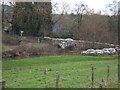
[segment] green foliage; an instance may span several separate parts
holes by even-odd
[[[110,79],[111,79],[109,83],[112,81],[116,80],[117,74],[117,63],[118,65],[117,56],[116,59],[112,56],[72,56],[68,55],[70,56],[53,56],[29,58],[17,60],[5,61],[2,62],[3,76],[2,78],[6,81],[6,86],[9,88],[44,88],[45,86],[45,78],[44,71],[47,67],[47,72],[46,79],[47,77],[47,82],[50,82],[46,84],[49,86],[47,87],[55,87],[55,80],[56,72],[57,70],[60,74],[61,78],[61,87],[70,88],[85,88],[85,87],[89,88],[91,85],[90,77],[91,73],[91,65],[92,63],[95,67],[95,86],[93,87],[99,87],[99,83],[100,84],[102,79],[106,80],[106,66],[109,65],[110,65]],[[103,82],[102,84],[104,84]]]
[[[62,38],[66,39],[64,38],[73,38],[73,34],[71,32],[65,31],[60,31],[56,33],[54,33],[52,37]]]
[[[50,13],[51,9],[51,4],[49,4],[47,9],[46,10],[46,6],[41,7],[42,5],[42,3],[39,3],[33,4],[30,2],[16,2],[16,4],[13,9],[14,10],[13,14],[12,23],[12,28],[15,34],[20,35],[20,31],[22,30],[24,31],[24,35],[27,36],[40,36],[38,35],[42,36],[46,35],[45,32],[50,33],[51,25],[51,11]]]

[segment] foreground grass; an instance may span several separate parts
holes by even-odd
[[[2,60],[0,60],[0,80],[2,80]]]
[[[110,80],[108,84],[110,84],[117,81],[117,66],[118,62],[116,57],[110,56],[48,56],[50,57],[46,57],[28,58],[19,60],[3,61],[2,65],[3,67],[3,78],[6,82],[6,86],[10,88],[27,88],[25,87],[34,88],[43,88],[47,85],[49,87],[55,87],[55,78],[57,70],[60,74],[61,78],[61,87],[68,88],[80,88],[91,87],[91,81],[90,79],[91,75],[90,70],[91,72],[91,65],[92,63],[95,67],[95,83],[94,87],[99,87],[101,83],[104,86],[106,82],[101,82],[101,80],[105,81],[106,79],[106,69],[107,65],[110,65]],[[44,72],[44,71],[47,67],[47,74],[45,77]],[[47,81],[47,84],[45,84],[45,81]]]

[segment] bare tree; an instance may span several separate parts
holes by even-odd
[[[53,1],[52,6],[53,15],[57,14],[59,14],[59,17],[58,18],[53,20],[53,26],[62,18],[64,14],[68,14],[68,13],[70,9],[70,8],[69,4],[62,2],[62,4],[56,3],[55,4]],[[54,17],[55,16],[53,16],[53,17]]]
[[[118,2],[115,0],[113,0],[113,1],[107,4],[106,7],[107,9],[108,7],[108,10],[109,14],[117,16],[115,15],[118,15]]]
[[[86,5],[81,2],[79,2],[79,3],[75,5],[75,9],[74,9],[77,15],[77,20],[78,26],[78,30],[80,30],[80,27],[82,22],[82,18],[83,14],[86,10],[87,5]]]
[[[87,15],[91,15],[95,13],[95,10],[93,9],[91,9],[87,7],[86,9],[86,13]]]
[[[109,30],[112,31],[116,39],[116,41],[117,41],[118,35],[118,2],[115,0],[113,0],[113,1],[107,4],[106,7],[108,10],[109,17],[108,18],[108,22]],[[116,42],[116,43],[117,43],[117,42]]]
[[[70,29],[72,30],[76,28],[75,33],[77,33],[77,35],[76,35],[77,38],[80,38],[80,36],[79,36],[80,34],[79,34],[81,29],[81,25],[82,25],[82,19],[84,14],[87,12],[88,6],[86,5],[80,1],[79,3],[75,4],[75,8],[72,10],[73,13],[75,13],[75,18],[73,22],[74,22],[72,28]],[[77,27],[77,28],[76,28]]]

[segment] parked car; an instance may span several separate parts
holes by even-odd
[[[102,55],[103,54],[103,50],[101,50],[97,49],[96,51],[95,49],[95,54]]]
[[[80,52],[82,53],[80,54],[87,54],[91,55],[95,54],[95,50],[93,49],[89,49],[85,51]]]
[[[108,48],[104,48],[102,50],[104,55],[105,54],[110,54],[110,50],[109,52]]]
[[[118,54],[120,54],[120,47],[117,51]]]
[[[115,54],[117,53],[115,48],[104,48],[103,51],[104,54],[110,54],[108,55]]]
[[[117,53],[115,48],[108,48],[108,50],[110,53],[111,54],[116,54]]]
[[[95,54],[95,50],[93,49],[89,49],[87,50],[88,54]]]
[[[120,52],[120,48],[117,48],[116,52],[117,51],[119,54]]]
[[[87,54],[87,51],[82,51],[81,54]]]

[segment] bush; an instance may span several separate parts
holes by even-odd
[[[68,38],[73,38],[73,34],[71,32],[65,31],[60,31],[58,32],[53,34],[52,37],[59,38],[65,38],[63,39]]]
[[[3,36],[2,39],[2,43],[8,44],[11,45],[19,45],[19,40],[20,40],[17,36],[13,36],[6,34],[1,35]]]

